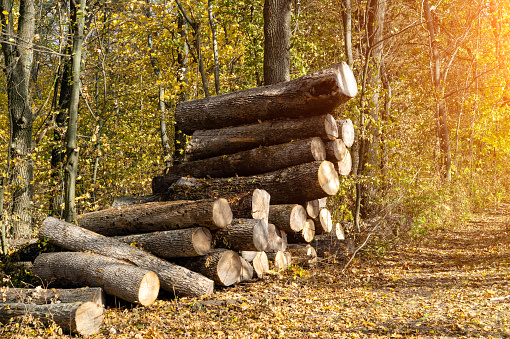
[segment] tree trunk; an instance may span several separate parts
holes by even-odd
[[[262,146],[267,146],[286,143],[298,139],[304,139],[308,138],[319,137],[326,141],[331,140],[335,140],[339,134],[337,125],[333,117],[329,114],[305,118],[286,120],[266,121],[255,124],[209,130],[198,130],[194,132],[186,151],[189,160],[195,160],[230,154],[253,149]]]
[[[221,286],[230,286],[236,283],[240,276],[242,265],[239,255],[234,251],[218,248],[219,249],[214,249],[207,255],[199,257],[175,260],[176,262],[193,271],[198,272],[213,280],[216,283]]]
[[[350,147],[354,144],[355,138],[355,131],[353,123],[350,119],[337,119],[336,122],[338,126],[339,136],[339,137],[344,143],[346,147]]]
[[[265,252],[259,251],[261,252],[249,251],[242,251],[241,253],[242,257],[252,264],[255,273],[257,277],[261,277],[267,273],[269,269],[269,265],[267,255]]]
[[[176,108],[176,119],[178,127],[185,133],[189,134],[197,130],[214,129],[257,122],[259,120],[270,120],[280,118],[298,118],[304,116],[321,115],[326,114],[355,96],[357,92],[356,81],[351,69],[344,63],[338,63],[327,68],[291,81],[263,87],[258,87],[242,91],[180,103]]]
[[[307,219],[301,232],[291,233],[287,234],[287,240],[288,244],[292,244],[307,243],[311,242],[314,238],[315,234],[315,224],[313,220],[311,219]]]
[[[215,178],[230,177],[238,175],[243,176],[266,173],[293,166],[313,161],[326,159],[326,153],[324,144],[320,138],[316,137],[272,146],[258,148],[229,155],[223,155],[201,160],[187,162],[171,167],[168,172],[172,176],[176,176],[202,178],[208,177]]]
[[[167,197],[168,200],[184,199],[197,199],[213,195],[226,195],[234,193],[241,193],[251,189],[259,188],[267,191],[271,197],[271,203],[278,204],[299,203],[321,198],[336,194],[339,188],[339,178],[333,164],[327,161],[317,161],[296,166],[281,170],[263,174],[246,177],[238,177],[218,179],[206,179],[182,178],[174,184],[168,192]]]
[[[240,275],[238,282],[241,282],[253,279],[254,271],[253,267],[247,260],[242,257],[240,257],[241,263],[242,265]]]
[[[279,229],[284,231],[288,233],[296,232],[300,232],[303,228],[307,218],[307,213],[305,209],[302,205],[294,204],[287,204],[283,205],[271,205],[269,209],[269,222],[275,225]]]
[[[344,32],[344,44],[345,52],[347,60],[347,64],[351,67],[353,66],[353,62],[352,39],[352,15],[351,0],[343,0],[343,6],[342,17]]]
[[[315,234],[318,235],[329,233],[332,231],[333,227],[332,217],[330,211],[326,208],[321,208],[320,212],[318,217],[314,219],[315,227]]]
[[[216,247],[223,247],[234,250],[241,251],[263,251],[268,247],[269,239],[268,228],[268,224],[264,221],[260,219],[234,219],[228,226],[223,229],[219,230],[214,233],[214,242]]]
[[[213,293],[214,284],[213,281],[201,275],[190,271],[185,268],[175,265],[158,258],[147,252],[135,248],[111,238],[106,237],[66,222],[50,217],[43,222],[39,235],[40,240],[48,239],[50,243],[72,251],[86,251],[126,261],[140,267],[154,271],[159,277],[162,288],[179,296],[196,296],[209,295]]]
[[[154,254],[159,257],[164,258],[195,257],[205,255],[212,249],[212,236],[209,230],[203,227],[196,227],[178,230],[130,235],[120,237],[116,237],[116,239],[126,244],[135,244],[140,246],[145,250]]]
[[[64,169],[65,176],[64,183],[64,191],[65,189],[64,200],[65,204],[64,217],[67,222],[72,222],[76,220],[76,204],[75,200],[76,194],[76,182],[78,163],[78,156],[79,148],[77,144],[78,111],[81,83],[80,79],[81,71],[81,62],[84,25],[85,23],[86,0],[81,0],[74,8],[72,24],[75,27],[74,32],[72,54],[72,81],[69,105],[69,115],[68,126],[66,136],[66,161]]]
[[[226,199],[206,199],[205,200],[191,201],[153,202],[149,203],[129,206],[121,208],[112,208],[89,213],[78,216],[78,225],[84,228],[100,234],[109,236],[172,230],[197,226],[203,226],[212,229],[222,228],[228,225],[232,219],[232,212]]]
[[[0,5],[0,15],[2,26],[2,48],[4,56],[8,105],[9,115],[12,126],[12,140],[10,152],[13,165],[13,172],[10,179],[11,184],[14,188],[12,210],[13,214],[12,235],[16,238],[31,238],[32,232],[33,169],[33,164],[31,156],[32,146],[33,116],[30,105],[30,76],[33,60],[33,48],[32,43],[34,35],[35,12],[33,0],[22,1],[20,4],[17,30],[15,32],[14,25],[15,21],[13,13],[12,2],[7,0],[1,0]],[[9,41],[15,40],[14,44]]]
[[[290,63],[291,55],[290,50],[291,28],[291,0],[265,0],[263,13],[264,21],[264,61],[263,65],[264,71],[264,81],[265,85],[270,85],[290,80]]]
[[[41,305],[30,305],[18,303],[14,303],[6,304],[0,303],[0,322],[4,323],[8,323],[11,318],[21,316],[30,316],[42,322],[49,327],[53,322],[63,329],[62,330],[68,333],[76,333],[84,336],[98,333],[103,321],[103,307],[91,302],[77,302],[75,303],[64,303]]]
[[[100,255],[90,253],[70,252],[57,252],[53,253],[44,253],[38,256],[34,262],[33,274],[46,284],[54,284],[67,287],[84,286],[101,287],[107,293],[133,303],[139,303],[144,306],[152,304],[158,296],[160,285],[157,275],[153,272],[127,263],[123,261]]]
[[[208,14],[209,22],[211,30],[213,47],[214,65],[214,74],[215,86],[216,96],[221,94],[220,86],[219,69],[220,67],[219,62],[218,47],[216,29],[216,24],[214,20],[214,16],[212,6],[212,0],[208,0]]]
[[[19,303],[40,305],[62,303],[89,302],[93,302],[100,306],[104,307],[105,303],[105,296],[102,288],[98,287],[81,287],[83,288],[69,289],[56,289],[26,288],[7,288],[7,290],[3,291],[0,298],[0,303]]]
[[[312,246],[308,244],[304,245],[300,244],[293,244],[289,245],[287,250],[291,255],[291,261],[292,265],[298,265],[304,267],[309,267],[314,266],[317,262],[317,255],[316,251]]]
[[[337,162],[343,160],[345,157],[348,151],[345,144],[344,143],[341,139],[339,139],[332,141],[328,142],[325,144],[326,152],[326,160],[333,162]]]

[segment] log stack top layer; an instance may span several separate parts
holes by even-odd
[[[294,80],[263,87],[259,87],[237,92],[180,103],[176,108],[176,121],[180,130],[187,134],[191,134],[195,130],[213,129],[244,124],[261,120],[269,120],[281,118],[298,118],[302,116],[319,115],[329,113],[338,106],[346,102],[357,94],[357,84],[352,71],[346,63],[342,62]]]

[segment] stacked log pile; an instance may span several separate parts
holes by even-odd
[[[317,234],[328,234],[333,228],[331,214],[324,206],[325,197],[337,194],[340,184],[340,176],[350,173],[351,160],[348,148],[355,138],[351,120],[335,120],[330,113],[356,95],[357,85],[351,70],[345,63],[340,63],[297,79],[279,84],[181,103],[176,109],[176,118],[179,129],[192,136],[187,151],[189,161],[173,166],[163,175],[152,179],[153,196],[117,199],[112,208],[78,216],[77,225],[49,217],[43,223],[38,236],[70,252],[43,254],[34,261],[34,273],[46,284],[66,286],[96,286],[117,297],[147,306],[156,299],[160,287],[178,296],[197,296],[213,294],[214,285],[227,286],[263,275],[272,267],[279,270],[291,264],[310,265],[316,263],[316,251],[309,244]]]

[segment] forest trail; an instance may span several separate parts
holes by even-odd
[[[370,259],[364,256],[357,260],[342,274],[343,263],[326,265],[307,271],[295,267],[281,274],[276,273],[256,282],[242,284],[221,290],[200,300],[187,298],[171,301],[159,301],[147,308],[137,307],[131,310],[109,309],[102,332],[98,337],[111,337],[110,333],[116,333],[117,337],[144,338],[388,338],[453,338],[464,337],[503,338],[510,337],[510,204],[504,204],[489,213],[478,213],[469,221],[452,228],[441,228],[431,231],[418,241],[409,242],[394,249],[383,257]]]

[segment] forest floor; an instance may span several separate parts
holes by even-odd
[[[499,208],[475,214],[471,220],[453,227],[430,230],[426,235],[397,246],[380,257],[362,254],[342,273],[345,262],[322,264],[307,271],[297,268],[270,275],[260,280],[217,291],[214,295],[199,299],[183,298],[176,300],[160,300],[148,307],[124,307],[107,309],[104,326],[96,338],[344,338],[474,338],[510,338],[510,204],[503,204]],[[32,329],[33,337],[57,337],[57,333],[47,329],[43,332]],[[10,328],[17,337],[26,337],[26,330]]]

